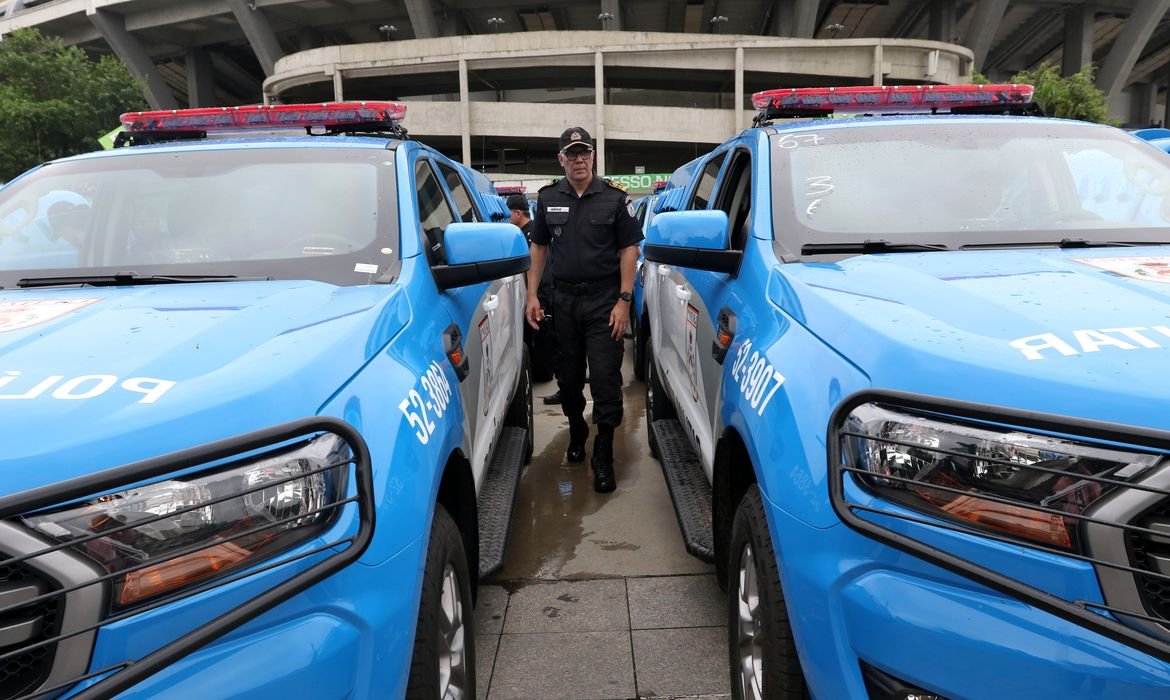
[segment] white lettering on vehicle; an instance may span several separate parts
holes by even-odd
[[[1099,352],[1104,348],[1115,348],[1123,351],[1164,348],[1168,347],[1146,334],[1160,334],[1165,339],[1170,339],[1170,327],[1162,325],[1153,326],[1135,326],[1100,329],[1071,330],[1071,340],[1066,340],[1053,333],[1044,333],[1008,341],[1010,346],[1022,352],[1027,360],[1044,360],[1057,355],[1068,356]]]
[[[749,338],[741,345],[732,366],[731,378],[740,389],[745,402],[761,417],[769,401],[785,380],[784,376],[771,365],[766,356],[758,351],[751,351],[752,342]]]
[[[33,384],[18,370],[7,370],[0,373],[0,400],[29,400],[38,398],[53,389],[49,397],[60,400],[77,400],[94,398],[104,394],[117,385],[126,391],[144,395],[136,403],[153,404],[175,385],[174,381],[145,377],[134,377],[119,381],[117,376],[105,374],[83,375],[66,379],[66,375],[49,375]]]
[[[433,412],[438,419],[442,417],[451,400],[453,393],[450,383],[441,365],[437,361],[433,361],[417,382],[418,388],[411,388],[399,406],[409,425],[415,429],[415,435],[421,445],[427,445],[436,428],[436,423],[430,418]]]

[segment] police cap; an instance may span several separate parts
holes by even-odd
[[[559,153],[566,153],[568,149],[580,146],[592,151],[594,147],[592,138],[588,132],[582,127],[571,127],[563,132],[560,137],[559,144]]]
[[[528,199],[523,194],[512,194],[507,198],[506,203],[508,209],[528,212],[530,208]]]

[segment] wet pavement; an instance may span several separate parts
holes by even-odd
[[[569,464],[563,459],[568,439],[567,423],[558,406],[545,406],[540,399],[556,390],[555,382],[534,385],[535,445],[533,459],[522,476],[503,570],[482,585],[476,613],[477,697],[488,700],[624,700],[630,698],[726,698],[729,691],[725,623],[725,598],[714,581],[713,567],[687,555],[660,468],[647,450],[643,384],[632,378],[627,344],[624,423],[615,435],[616,492],[595,494],[588,462]],[[592,435],[586,449],[592,453]]]

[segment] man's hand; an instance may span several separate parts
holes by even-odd
[[[525,316],[529,326],[535,330],[540,330],[540,322],[544,319],[545,315],[537,296],[529,295],[527,301],[525,312]]]
[[[611,337],[616,341],[622,341],[629,324],[630,312],[630,303],[620,299],[614,306],[611,312],[609,323],[611,330]]]

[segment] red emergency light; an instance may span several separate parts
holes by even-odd
[[[1034,88],[1030,84],[990,84],[984,85],[848,86],[844,87],[776,89],[754,93],[751,101],[756,110],[799,114],[805,112],[817,115],[837,111],[862,112],[895,112],[949,110],[960,108],[995,107],[1031,104]]]
[[[505,196],[517,194],[526,194],[526,186],[516,185],[500,186],[496,185],[496,194],[500,196]]]
[[[120,120],[124,128],[129,132],[186,131],[202,131],[312,127],[374,126],[380,124],[392,125],[402,121],[406,111],[405,105],[382,101],[271,105],[132,112],[122,114]]]
[[[667,185],[669,184],[669,180],[658,180],[654,182],[652,190],[655,194],[661,192],[666,189]]]

